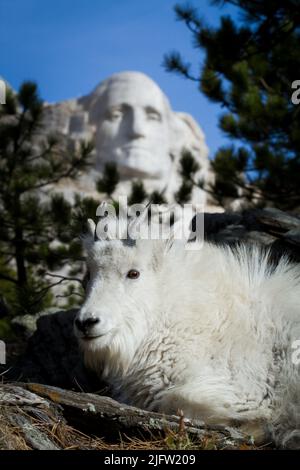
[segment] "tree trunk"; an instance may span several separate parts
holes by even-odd
[[[24,251],[24,236],[23,229],[21,221],[21,206],[20,195],[16,194],[14,207],[15,229],[15,237],[14,241],[16,265],[17,269],[17,283],[18,287],[23,288],[27,285],[27,273],[25,264]]]
[[[15,251],[17,271],[18,286],[23,289],[27,284],[27,273],[25,265],[24,252],[24,248],[23,229],[18,225],[16,226],[15,235]]]

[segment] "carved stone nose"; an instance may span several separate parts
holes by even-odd
[[[79,331],[85,332],[89,329],[95,325],[100,322],[100,320],[99,318],[91,317],[85,320],[81,320],[77,319],[75,320],[75,324]]]

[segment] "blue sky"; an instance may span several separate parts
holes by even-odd
[[[1,20],[0,41],[1,60],[0,65],[0,75],[4,78],[16,89],[25,78],[37,81],[43,99],[50,102],[76,97],[89,93],[99,82],[113,73],[125,70],[135,70],[144,72],[154,79],[168,96],[174,110],[187,112],[193,115],[204,130],[211,153],[227,141],[218,128],[218,115],[222,112],[218,105],[212,104],[201,94],[197,91],[197,84],[165,71],[162,64],[164,54],[173,50],[179,50],[186,59],[194,65],[194,70],[197,71],[202,58],[198,50],[193,49],[189,32],[183,23],[175,21],[174,3],[185,3],[178,0],[0,0],[0,16]],[[236,11],[231,7],[222,9],[211,7],[208,0],[195,0],[190,3],[199,9],[200,14],[204,16],[210,24],[218,25],[220,14],[230,14],[236,16]]]

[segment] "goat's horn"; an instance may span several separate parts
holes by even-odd
[[[134,232],[137,227],[141,224],[142,224],[146,217],[148,212],[148,208],[151,202],[149,202],[143,209],[139,215],[131,220],[128,225],[128,229],[129,233],[130,233]]]

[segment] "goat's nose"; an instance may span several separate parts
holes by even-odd
[[[88,319],[82,320],[76,319],[75,322],[76,327],[81,331],[84,332],[95,325],[100,322],[100,318],[90,317]]]

